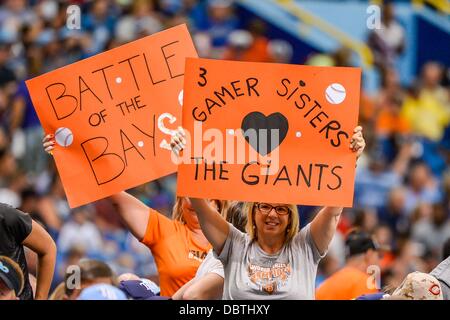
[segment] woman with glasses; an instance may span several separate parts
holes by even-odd
[[[202,199],[190,199],[197,214],[199,222],[204,234],[211,244],[217,257],[224,265],[225,282],[223,292],[223,299],[314,299],[315,281],[318,263],[326,254],[328,246],[334,235],[343,208],[323,207],[311,222],[299,232],[299,216],[296,206],[279,203],[246,203],[243,210],[247,213],[246,235],[230,224]],[[365,146],[361,127],[356,127],[350,143],[350,148],[360,156]],[[172,140],[171,146],[177,153],[185,147],[184,133],[180,129]]]

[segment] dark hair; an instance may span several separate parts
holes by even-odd
[[[346,254],[347,258],[357,255],[366,253],[369,249],[376,250],[378,249],[377,246],[370,235],[366,232],[359,228],[355,228],[348,233],[345,240]]]
[[[448,238],[445,242],[443,248],[442,255],[443,253],[443,260],[448,259],[446,258],[450,257],[450,238]]]
[[[112,283],[115,284],[115,276],[112,270],[109,265],[101,261],[92,259],[83,259],[78,262],[77,266],[79,267],[80,271],[80,284],[86,283],[93,282],[97,279],[102,278],[110,278]],[[70,296],[74,290],[73,288],[68,288],[68,278],[74,274],[68,271],[70,270],[66,270],[65,281],[64,280],[65,286],[65,293]]]
[[[244,202],[234,201],[229,205],[226,216],[226,220],[234,226],[240,231],[245,233],[245,229],[247,222],[247,217],[246,213],[243,212],[243,208]]]

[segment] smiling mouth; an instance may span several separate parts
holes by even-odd
[[[265,225],[272,226],[277,226],[280,224],[277,222],[271,221],[267,221],[266,220]]]

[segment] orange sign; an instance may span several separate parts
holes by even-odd
[[[187,133],[187,146],[183,152],[178,170],[178,195],[190,197],[314,205],[352,206],[356,155],[349,148],[351,136],[357,125],[361,71],[357,68],[329,67],[236,62],[187,58],[184,89],[183,125]]]
[[[54,133],[56,142],[54,158],[71,207],[79,206],[175,172],[177,167],[171,160],[169,143],[171,131],[180,125],[185,57],[198,57],[186,26],[181,25],[138,40],[32,79],[26,82],[35,108],[46,133]]]

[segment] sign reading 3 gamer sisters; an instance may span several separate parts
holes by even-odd
[[[26,82],[35,108],[46,133],[54,133],[56,142],[54,155],[58,170],[71,207],[79,206],[175,172],[177,166],[171,161],[170,140],[172,130],[181,125],[181,118],[185,57],[197,57],[196,52],[186,26],[181,25],[138,40],[32,79]]]
[[[349,147],[353,129],[357,126],[361,70],[357,68],[327,67],[222,61],[188,58],[186,64],[184,92],[183,125],[187,133],[187,146],[182,154],[178,171],[178,195],[204,198],[336,206],[352,206],[356,155]]]

